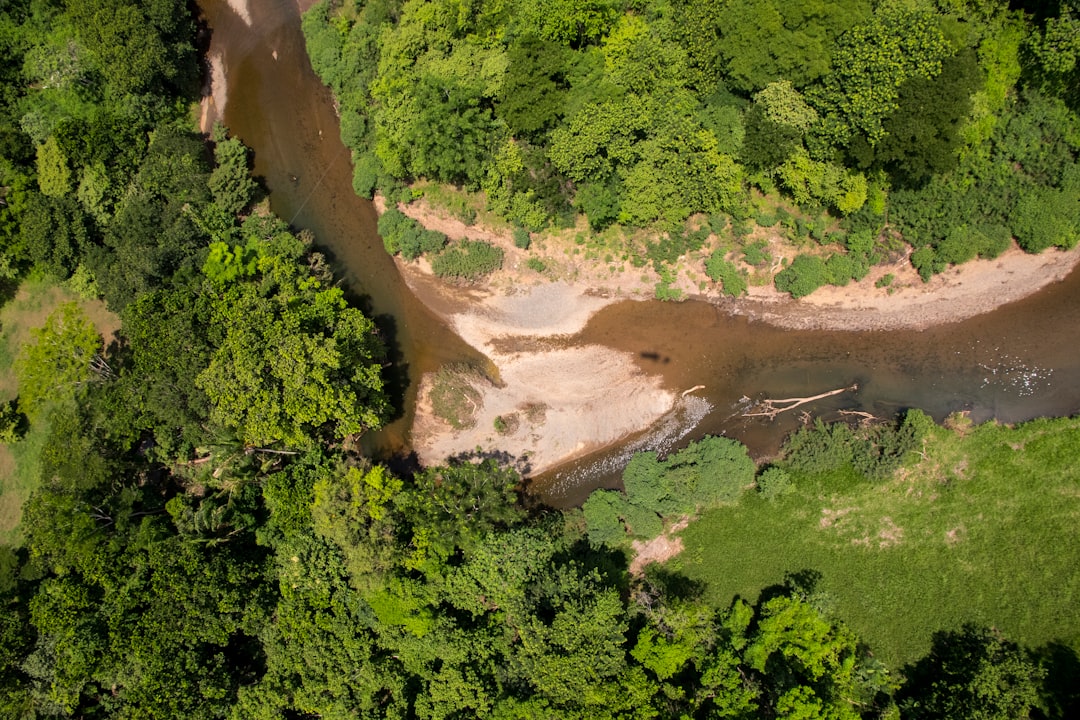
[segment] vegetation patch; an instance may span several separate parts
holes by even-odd
[[[431,388],[429,396],[434,414],[456,429],[471,427],[475,424],[475,417],[482,404],[482,393],[476,388],[489,382],[485,375],[476,367],[465,363],[455,363],[440,367],[433,375]]]
[[[1073,611],[1080,574],[1075,562],[1076,517],[1080,515],[1080,470],[1073,461],[1080,451],[1080,419],[1038,420],[1015,428],[989,424],[970,428],[963,435],[946,428],[930,426],[903,469],[869,484],[849,460],[851,430],[810,428],[816,449],[810,462],[805,434],[776,466],[789,473],[789,482],[777,484],[776,470],[765,470],[758,479],[760,493],[742,496],[736,504],[707,511],[682,534],[687,549],[674,565],[705,585],[709,597],[722,606],[734,597],[753,599],[762,587],[785,574],[808,570],[820,574],[819,590],[827,595],[830,606],[894,669],[927,653],[934,633],[974,620],[993,626],[1030,647],[1056,641],[1080,647],[1080,622]]]
[[[446,248],[432,258],[431,263],[433,271],[438,277],[458,279],[471,281],[476,280],[501,268],[505,256],[502,249],[484,241],[464,240]]]

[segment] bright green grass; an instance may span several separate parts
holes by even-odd
[[[925,455],[890,481],[874,485],[850,475],[812,480],[797,478],[798,490],[774,503],[749,494],[737,505],[708,512],[682,533],[686,550],[671,564],[705,583],[707,596],[725,605],[737,595],[754,603],[762,588],[782,582],[786,573],[809,569],[822,573],[818,586],[839,618],[851,626],[879,658],[895,669],[927,653],[933,631],[955,628],[968,621],[996,627],[1011,639],[1034,648],[1055,639],[1080,649],[1080,419],[1037,420],[1014,429],[986,423],[962,435],[940,427],[925,445]]]

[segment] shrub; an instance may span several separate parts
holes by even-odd
[[[501,268],[504,257],[503,251],[487,242],[479,241],[465,240],[458,244],[446,248],[432,258],[432,269],[437,276],[444,278],[458,278],[468,280],[474,280]]]
[[[513,242],[516,247],[523,250],[527,250],[531,244],[531,235],[527,229],[520,227],[516,227],[513,231]]]
[[[895,278],[893,274],[889,273],[879,278],[875,283],[875,287],[879,288],[883,288],[887,287],[891,285]]]
[[[660,280],[655,287],[655,298],[662,301],[679,301],[683,299],[683,294],[680,289],[671,287],[672,283],[676,280],[675,274],[668,268],[665,267],[660,270]]]
[[[735,265],[725,259],[723,250],[717,250],[706,260],[706,275],[715,282],[720,282],[725,293],[733,297],[737,297],[747,293],[747,281],[745,275],[738,270]]]
[[[766,499],[773,500],[790,493],[793,488],[791,477],[787,471],[779,467],[771,466],[762,471],[757,480],[757,488],[760,495]]]
[[[829,285],[844,286],[849,283],[856,271],[855,265],[850,256],[843,254],[833,254],[826,261],[826,270]]]
[[[784,448],[786,467],[793,471],[812,475],[823,474],[850,466],[868,479],[874,480],[888,477],[900,466],[908,453],[917,447],[933,425],[932,419],[920,410],[910,410],[895,423],[854,429],[843,423],[824,424],[819,418],[813,426],[802,428],[788,438]]]
[[[767,251],[767,242],[763,240],[759,240],[743,246],[743,256],[746,263],[756,267],[760,267],[771,260],[771,256]]]
[[[526,262],[526,266],[530,269],[540,273],[544,272],[547,268],[545,263],[540,258],[534,257],[530,257]]]
[[[825,262],[820,257],[800,254],[792,261],[791,265],[777,274],[774,281],[776,288],[782,292],[789,292],[794,299],[805,296],[827,283],[828,273]]]
[[[28,422],[26,416],[17,409],[17,398],[4,403],[0,404],[0,443],[12,443],[22,438],[28,429]]]
[[[727,216],[718,214],[710,216],[708,221],[711,232],[719,236],[726,228],[728,224]]]

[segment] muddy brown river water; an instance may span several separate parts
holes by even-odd
[[[1080,274],[1076,274],[1030,297],[968,320],[920,331],[854,332],[785,330],[734,316],[708,303],[621,302],[601,310],[574,342],[603,345],[635,354],[643,371],[660,374],[674,390],[702,385],[706,388],[681,400],[673,412],[646,432],[533,479],[530,488],[542,499],[557,506],[579,503],[593,487],[616,485],[621,468],[633,452],[644,449],[667,450],[705,434],[724,434],[744,441],[755,455],[769,455],[800,419],[792,412],[771,421],[741,417],[749,398],[805,396],[857,383],[859,390],[823,400],[812,407],[816,415],[852,408],[880,415],[919,406],[940,420],[952,411],[967,410],[977,422],[993,418],[1006,422],[1077,413],[1080,401]],[[352,193],[349,151],[341,144],[332,97],[313,73],[304,50],[297,0],[259,0],[249,3],[250,26],[223,0],[204,0],[200,4],[213,33],[210,55],[220,54],[228,82],[224,123],[255,151],[255,172],[264,178],[274,211],[297,227],[311,229],[379,323],[396,363],[391,378],[402,414],[387,428],[366,438],[370,452],[386,456],[407,453],[417,377],[447,361],[477,361],[481,358],[411,293],[377,237],[375,209]]]

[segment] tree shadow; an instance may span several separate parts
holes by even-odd
[[[812,598],[817,592],[817,588],[823,576],[821,572],[811,569],[803,569],[796,571],[788,571],[784,576],[782,583],[767,586],[760,591],[756,610],[759,611],[768,602],[778,597],[796,597],[806,600]]]
[[[522,477],[526,476],[532,470],[528,455],[516,456],[506,451],[498,450],[485,450],[478,448],[474,450],[458,453],[447,458],[447,464],[457,464],[482,462],[486,460],[494,460],[499,466],[512,468]]]
[[[1080,659],[1074,649],[1058,641],[1054,641],[1032,651],[1032,656],[1046,671],[1042,689],[1042,699],[1046,710],[1035,713],[1036,717],[1050,719],[1080,718]]]

